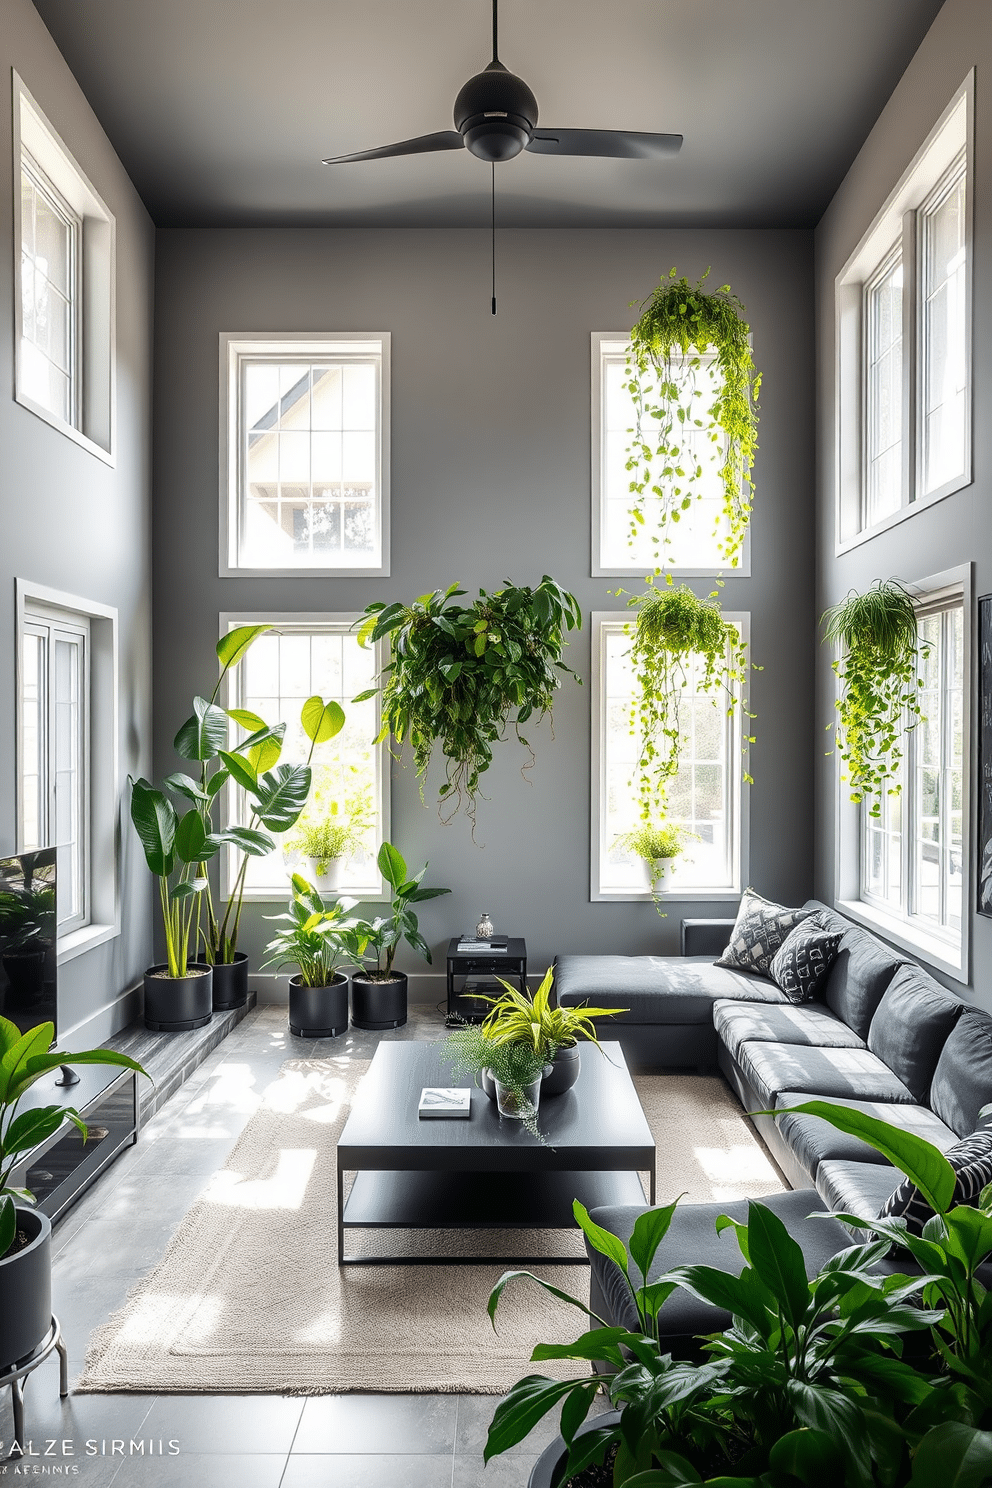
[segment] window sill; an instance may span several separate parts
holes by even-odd
[[[90,924],[59,938],[57,944],[57,958],[59,966],[117,937],[120,933],[120,927],[116,925]]]
[[[656,897],[660,901],[678,903],[693,901],[729,902],[740,899],[740,889],[730,886],[718,888],[698,888],[680,885],[661,890]],[[613,891],[593,891],[590,896],[590,902],[642,903],[653,903],[655,897],[648,891],[624,889]]]
[[[876,932],[898,948],[965,985],[968,983],[967,960],[963,941],[958,947],[910,922],[888,915],[863,901],[841,901],[837,903],[838,910],[856,922]]]
[[[969,473],[960,476],[934,491],[900,508],[889,516],[845,539],[838,539],[835,548],[835,556],[840,556],[891,530],[921,511],[929,509],[949,496],[973,484],[973,476]]]
[[[82,431],[24,393],[15,390],[15,401],[40,419],[112,468],[116,468],[116,459],[112,450],[108,450],[92,439]]]

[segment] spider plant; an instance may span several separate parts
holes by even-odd
[[[494,1044],[526,1044],[547,1063],[561,1049],[574,1046],[581,1037],[599,1045],[593,1018],[610,1016],[625,1010],[588,1007],[560,1007],[551,1005],[550,998],[555,968],[549,967],[539,987],[532,997],[516,988],[502,978],[497,978],[506,991],[500,998],[484,998],[493,1005],[482,1026],[485,1036]]]

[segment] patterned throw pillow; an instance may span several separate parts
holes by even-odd
[[[944,1153],[957,1175],[951,1206],[976,1202],[985,1187],[992,1182],[992,1132],[979,1131],[959,1141]],[[933,1211],[912,1182],[906,1177],[879,1210],[878,1218],[905,1218],[910,1234],[921,1235],[923,1227],[933,1215]]]
[[[791,930],[802,921],[810,917],[812,910],[787,908],[767,900],[748,887],[743,895],[734,927],[727,948],[715,965],[768,975],[772,958]]]
[[[797,1005],[811,1002],[818,996],[836,957],[842,933],[824,930],[814,916],[809,920],[796,926],[786,937],[770,963],[769,975],[784,993],[789,1002]]]

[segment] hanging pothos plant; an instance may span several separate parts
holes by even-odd
[[[727,529],[718,549],[730,568],[738,565],[750,515],[753,490],[750,479],[757,442],[757,400],[761,379],[754,366],[743,305],[727,284],[712,292],[703,291],[709,268],[694,287],[673,268],[644,305],[630,337],[625,386],[635,404],[636,420],[626,466],[631,475],[631,546],[644,534],[649,498],[658,498],[658,529],[650,532],[656,563],[664,567],[664,545],[672,540],[671,528],[703,493],[704,463],[697,446],[702,439],[723,446],[720,472]],[[703,400],[709,390],[714,397],[707,407]],[[716,370],[712,382],[708,370],[712,361]]]
[[[628,604],[638,609],[630,653],[635,676],[636,695],[634,728],[639,737],[638,786],[643,821],[663,816],[668,784],[678,771],[683,738],[682,697],[691,677],[695,692],[726,694],[728,714],[739,708],[743,716],[752,718],[744,691],[749,668],[746,644],[737,625],[723,618],[715,593],[701,600],[684,584],[658,591],[649,580],[649,592],[629,599]],[[744,771],[744,780],[751,784],[751,776]],[[744,747],[755,741],[749,734]]]
[[[465,593],[457,585],[419,597],[412,605],[375,603],[367,607],[358,640],[365,646],[388,634],[392,651],[379,685],[354,700],[363,701],[381,691],[382,727],[377,742],[392,735],[398,744],[411,743],[421,786],[437,743],[446,759],[446,778],[439,790],[441,820],[449,821],[465,802],[473,826],[480,776],[490,767],[493,743],[503,738],[511,721],[519,743],[531,749],[520,729],[533,715],[548,714],[563,675],[577,676],[562,660],[566,632],[581,627],[581,611],[576,598],[545,574],[537,588],[510,585],[490,594],[480,589],[478,598],[466,607],[455,602]]]
[[[897,778],[904,753],[904,735],[922,719],[920,666],[929,654],[929,647],[920,641],[917,616],[911,597],[897,580],[877,580],[863,595],[854,591],[822,617],[825,641],[840,645],[842,653],[832,664],[840,683],[835,739],[850,787],[850,799],[857,804],[867,799],[871,817],[880,817],[883,793],[898,795],[902,786]]]

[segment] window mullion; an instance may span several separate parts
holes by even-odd
[[[903,430],[902,475],[905,504],[910,505],[915,501],[918,488],[918,459],[917,414],[919,403],[918,372],[918,325],[919,319],[918,290],[921,279],[918,258],[917,214],[910,210],[904,213],[902,223],[903,289],[902,316],[903,352]]]

